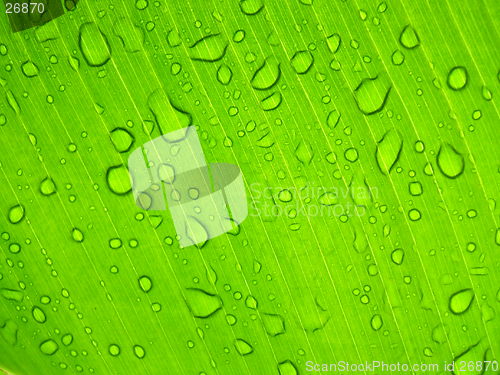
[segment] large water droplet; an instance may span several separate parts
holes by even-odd
[[[11,289],[5,288],[1,288],[0,291],[0,295],[7,300],[17,302],[22,302],[24,296],[22,292],[18,290]]]
[[[40,184],[40,188],[39,188],[42,195],[47,196],[53,195],[57,192],[57,188],[55,183],[51,178],[47,177],[48,178],[43,179]]]
[[[282,316],[278,314],[273,314],[263,313],[262,318],[263,324],[267,334],[273,337],[285,333],[285,322]]]
[[[453,179],[459,177],[464,171],[465,165],[465,161],[463,156],[454,147],[449,144],[445,143],[440,148],[437,155],[437,164],[441,172],[447,177]]]
[[[153,285],[152,281],[148,276],[144,275],[140,277],[139,277],[138,281],[140,289],[144,292],[147,293],[152,289]]]
[[[455,293],[450,297],[449,302],[449,308],[452,313],[459,315],[465,313],[470,307],[473,301],[474,297],[474,293],[472,289],[468,288],[459,291]]]
[[[110,137],[114,147],[117,152],[122,153],[128,152],[134,143],[135,139],[133,135],[125,128],[117,127],[110,132]]]
[[[297,74],[306,74],[312,67],[314,62],[314,58],[311,52],[303,50],[304,51],[299,51],[295,53],[291,59],[291,64],[293,68]]]
[[[79,41],[78,41],[80,49],[85,60],[89,66],[96,67],[106,64],[111,59],[111,48],[106,36],[95,23],[91,22],[85,23],[80,27]]]
[[[327,40],[327,45],[331,53],[336,53],[340,47],[341,43],[341,38],[339,34],[335,33],[327,37],[326,42]]]
[[[46,316],[44,312],[41,308],[37,306],[33,306],[32,311],[32,315],[35,321],[39,323],[45,323],[46,321]]]
[[[398,160],[400,156],[402,149],[403,145],[403,141],[400,133],[396,130],[392,129],[386,132],[382,138],[378,143],[376,149],[376,158],[377,164],[381,172],[386,175],[390,172]]]
[[[189,55],[191,59],[195,61],[214,62],[222,59],[226,52],[228,45],[228,41],[220,34],[212,34],[202,38],[197,41],[190,47],[189,51]]]
[[[13,224],[17,224],[23,220],[25,216],[25,209],[23,205],[19,204],[10,208],[8,214],[8,220]]]
[[[37,76],[39,72],[38,66],[34,63],[32,61],[28,60],[21,65],[21,68],[23,73],[26,77],[31,78]]]
[[[328,114],[327,119],[327,125],[332,129],[334,129],[338,124],[341,118],[341,113],[335,109]]]
[[[372,115],[382,110],[386,103],[392,87],[390,82],[386,75],[380,75],[373,78],[367,78],[362,81],[354,91],[355,100],[360,111],[365,115]]]
[[[402,46],[408,49],[413,49],[419,46],[420,44],[420,40],[418,35],[416,31],[410,25],[406,25],[408,26],[405,26],[400,35],[400,39],[399,40]]]
[[[197,288],[187,288],[185,294],[186,302],[190,310],[194,317],[199,318],[208,318],[214,314],[222,308],[222,300],[216,295]]]
[[[125,195],[131,191],[131,184],[128,169],[123,165],[116,165],[118,166],[113,166],[108,169],[106,175],[106,181],[109,188],[112,192],[118,195]]]
[[[240,3],[240,8],[242,12],[246,15],[254,15],[258,13],[263,9],[264,5],[264,4],[263,0],[241,0]]]
[[[48,355],[52,355],[56,353],[58,351],[59,347],[57,343],[52,339],[47,339],[40,344],[39,348],[43,354]]]
[[[301,140],[297,146],[294,154],[297,159],[301,163],[306,165],[310,164],[314,156],[314,152],[310,144],[305,142],[306,141]]]
[[[235,339],[234,344],[235,348],[237,351],[241,356],[245,356],[250,354],[253,353],[253,348],[251,344],[250,344],[245,340],[239,338]]]
[[[297,368],[293,362],[289,360],[284,361],[277,364],[279,375],[299,375],[299,372]]]
[[[468,73],[465,67],[461,66],[457,66],[452,68],[448,74],[447,79],[447,83],[448,87],[455,91],[458,91],[462,89],[467,85],[468,79]]]
[[[252,87],[258,90],[265,90],[270,88],[274,86],[279,80],[281,74],[280,65],[278,61],[275,58],[271,57],[266,59],[263,63],[258,69],[253,76],[251,81]]]
[[[263,110],[265,111],[269,111],[274,110],[279,107],[282,101],[282,97],[281,93],[277,92],[274,92],[274,93],[262,99],[261,104]]]
[[[228,85],[230,82],[232,78],[233,73],[229,66],[225,64],[222,64],[217,71],[217,80],[223,85]]]

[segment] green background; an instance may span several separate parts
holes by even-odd
[[[99,374],[306,374],[306,361],[319,363],[381,361],[389,363],[441,363],[455,359],[473,361],[500,359],[500,275],[498,96],[500,77],[499,3],[493,0],[443,1],[268,0],[218,1],[131,1],[80,1],[77,8],[41,27],[13,33],[7,16],[0,17],[0,368],[16,374],[94,373]],[[133,204],[126,166],[128,154],[150,139],[189,124],[196,125],[208,162],[230,162],[240,166],[246,183],[250,213],[239,229],[197,247],[179,248],[169,211],[145,212]]]

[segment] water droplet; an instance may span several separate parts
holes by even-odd
[[[353,163],[357,161],[359,156],[358,152],[356,148],[349,148],[345,150],[344,155],[345,159],[350,162]]]
[[[393,64],[398,66],[404,63],[405,57],[403,53],[399,50],[395,50],[392,55],[391,58]]]
[[[356,89],[354,91],[355,100],[360,111],[365,115],[371,115],[377,113],[383,109],[386,103],[392,87],[390,82],[385,74],[377,76],[374,78],[369,78],[363,79]]]
[[[341,118],[341,114],[338,110],[334,109],[328,114],[327,119],[327,125],[332,129],[334,129],[338,124]]]
[[[179,106],[175,105],[173,100],[163,90],[157,89],[148,98],[148,105],[159,127],[162,134],[167,133],[162,130],[165,129],[170,129],[174,130],[189,127],[192,123],[192,118],[191,114],[181,109]],[[179,139],[173,139],[169,136],[165,135],[164,139],[169,142],[174,142],[185,137],[185,135],[181,135]]]
[[[388,175],[392,169],[395,165],[399,158],[402,150],[403,145],[403,141],[400,133],[396,130],[392,129],[386,132],[382,138],[378,143],[376,149],[376,159],[379,169],[383,174]]]
[[[145,350],[142,346],[138,345],[134,345],[133,350],[134,353],[137,358],[142,359],[144,358],[146,354]]]
[[[134,143],[135,139],[133,135],[126,129],[121,127],[117,127],[110,132],[110,137],[114,147],[117,152],[122,153],[128,152]]]
[[[299,372],[297,368],[293,362],[289,360],[285,360],[285,361],[278,363],[277,367],[278,369],[279,375],[299,375]]]
[[[420,211],[418,209],[414,208],[412,209],[410,209],[408,213],[408,216],[411,221],[418,221],[420,220],[422,216]]]
[[[396,265],[400,265],[403,263],[404,257],[405,254],[403,249],[399,248],[396,249],[391,252],[391,259]]]
[[[245,303],[246,307],[250,308],[251,309],[256,310],[258,306],[258,301],[252,296],[250,295],[246,298]]]
[[[106,176],[106,181],[109,188],[112,192],[118,195],[125,195],[131,191],[131,184],[128,169],[123,165],[118,165],[110,167],[107,171]]]
[[[265,330],[267,334],[273,337],[277,336],[281,334],[285,333],[285,322],[282,316],[278,314],[272,314],[264,313],[262,315],[262,319]]]
[[[450,297],[449,302],[449,308],[452,313],[458,315],[465,313],[470,307],[473,301],[474,297],[474,293],[472,289],[468,288],[467,289],[463,289],[455,293]]]
[[[190,47],[189,51],[189,55],[192,60],[196,61],[211,62],[215,62],[221,60],[224,56],[228,47],[228,43],[226,39],[220,34],[211,34],[202,38],[197,41]]]
[[[447,79],[447,83],[448,87],[455,91],[458,91],[462,89],[467,85],[468,79],[468,73],[465,67],[461,66],[457,66],[452,68],[448,74]]]
[[[144,275],[140,277],[139,278],[138,280],[139,286],[143,292],[148,293],[152,289],[153,285],[152,281],[148,276]]]
[[[281,75],[280,64],[275,58],[271,57],[267,58],[254,74],[251,80],[252,88],[259,90],[266,90],[272,87],[279,81]]]
[[[299,51],[295,53],[291,59],[291,64],[293,68],[297,74],[306,74],[311,68],[314,62],[314,58],[311,52],[303,50],[304,51]]]
[[[63,335],[61,339],[62,344],[66,346],[68,346],[72,344],[73,340],[73,335],[69,333]]]
[[[45,323],[46,321],[46,316],[44,312],[41,308],[37,306],[33,306],[32,311],[32,315],[35,321],[39,323]]]
[[[225,64],[222,64],[217,71],[217,80],[223,85],[228,85],[231,81],[233,73],[229,66]]]
[[[0,291],[0,295],[7,300],[17,302],[19,303],[23,301],[24,296],[22,292],[18,290],[11,289],[5,288],[1,288]]]
[[[310,144],[305,142],[304,140],[301,140],[297,146],[294,154],[298,161],[306,165],[310,164],[314,156],[314,152]]]
[[[240,8],[242,12],[246,15],[255,15],[260,12],[263,8],[264,4],[263,0],[241,0],[240,3]]]
[[[111,356],[117,356],[119,355],[121,351],[120,347],[116,344],[110,344],[108,348],[108,351]]]
[[[80,243],[84,241],[84,236],[83,232],[79,229],[75,227],[75,228],[72,229],[72,236],[73,240]]]
[[[8,218],[9,222],[13,224],[17,224],[23,220],[25,216],[25,209],[23,205],[19,204],[10,208],[8,214]]]
[[[327,45],[330,51],[330,52],[335,53],[339,50],[341,43],[341,38],[339,34],[335,33],[327,37],[326,42],[327,40]]]
[[[234,344],[235,348],[237,351],[241,356],[245,356],[250,354],[253,353],[253,347],[246,341],[242,339],[238,338],[234,340]]]
[[[275,92],[261,100],[261,105],[263,110],[265,111],[269,111],[274,110],[279,107],[282,101],[282,97],[281,93],[277,92]]]
[[[28,60],[21,65],[21,69],[23,73],[26,77],[31,78],[38,76],[39,71],[38,66],[34,63],[32,61]]]
[[[336,194],[328,191],[324,193],[318,198],[318,202],[322,205],[326,206],[330,206],[334,205],[338,203],[338,199]]]
[[[110,60],[111,56],[111,48],[106,36],[95,23],[91,22],[87,23],[84,23],[80,28],[78,45],[85,60],[89,66],[96,67],[102,66]]]
[[[48,355],[52,355],[56,353],[58,351],[59,347],[57,343],[52,339],[47,339],[40,344],[39,348],[43,354]]]
[[[447,143],[440,146],[437,156],[437,164],[440,170],[445,176],[449,178],[454,179],[458,177],[464,172],[465,166],[465,161],[463,155],[457,151],[454,147]]]
[[[39,189],[42,195],[47,196],[53,195],[57,192],[57,188],[55,183],[51,178],[47,177],[41,181]]]
[[[370,324],[373,330],[377,331],[380,330],[383,325],[383,321],[381,315],[377,314],[374,314],[371,319]]]
[[[409,191],[412,196],[419,196],[423,193],[423,189],[421,183],[417,181],[413,182],[410,182],[409,185]]]
[[[193,288],[188,288],[185,292],[185,296],[187,305],[194,317],[199,318],[208,318],[214,314],[222,308],[222,300],[216,295],[205,291],[201,289]]]
[[[420,40],[418,35],[414,29],[410,25],[406,25],[408,26],[405,26],[400,35],[400,36],[399,40],[402,46],[408,49],[413,49],[419,46],[420,44]]]

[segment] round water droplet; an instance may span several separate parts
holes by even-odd
[[[19,204],[10,208],[8,214],[8,220],[13,224],[17,224],[23,220],[25,216],[25,209],[23,205]]]
[[[148,276],[144,275],[140,277],[139,276],[138,282],[140,287],[143,292],[147,293],[152,289],[153,285],[152,281]]]
[[[72,344],[73,340],[73,335],[69,333],[66,334],[61,337],[61,342],[64,344],[62,345],[68,346]]]
[[[110,137],[114,147],[117,152],[122,153],[128,152],[134,143],[135,139],[133,135],[125,128],[117,127],[110,132]]]
[[[395,50],[392,55],[391,58],[393,64],[398,66],[403,64],[405,57],[403,53],[399,50]]]
[[[51,178],[47,177],[41,181],[39,191],[40,189],[41,194],[45,196],[49,196],[55,194],[57,190],[56,184],[55,183]]]
[[[110,344],[108,348],[108,351],[111,356],[117,356],[119,355],[121,351],[120,347],[116,344]]]
[[[128,169],[123,165],[116,165],[118,166],[113,166],[108,169],[106,175],[106,181],[109,188],[112,192],[118,195],[125,195],[131,191],[131,184]]]
[[[410,209],[408,213],[408,216],[411,221],[419,221],[421,218],[421,213],[418,209],[414,208],[412,209]]]
[[[52,355],[56,353],[58,351],[59,347],[57,343],[52,339],[47,339],[40,344],[39,348],[43,354],[48,355]]]
[[[359,156],[356,148],[349,148],[345,150],[344,155],[345,159],[350,162],[353,163],[357,161]]]
[[[285,190],[281,190],[278,194],[278,199],[283,202],[289,202],[291,201],[293,197],[291,192],[287,189],[283,189]]]
[[[453,67],[450,71],[447,78],[447,83],[448,87],[455,91],[458,91],[462,89],[467,85],[468,79],[468,73],[465,67],[461,66],[456,66],[458,67]]]
[[[175,180],[176,176],[174,167],[170,164],[164,163],[165,164],[160,164],[158,168],[158,176],[160,180],[167,184],[172,184]]]
[[[80,243],[84,241],[84,236],[83,232],[79,229],[75,227],[74,229],[73,227],[72,234],[71,232],[73,240]]]

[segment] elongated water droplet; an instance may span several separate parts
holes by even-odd
[[[341,43],[341,38],[339,34],[335,33],[327,37],[326,42],[327,40],[327,45],[330,51],[330,52],[335,53],[339,50]]]
[[[153,286],[153,284],[151,280],[148,276],[144,275],[140,277],[139,278],[138,280],[139,286],[143,292],[147,293],[150,292]]]
[[[265,90],[270,88],[274,86],[278,82],[281,75],[280,64],[275,58],[271,57],[266,59],[263,63],[254,74],[252,78],[251,83],[253,88],[259,90]]]
[[[255,15],[261,11],[264,7],[264,3],[263,0],[241,0],[240,3],[240,8],[242,12],[246,15]]]
[[[225,64],[222,64],[217,71],[217,80],[223,85],[228,85],[231,81],[233,73],[229,66]]]
[[[334,129],[338,124],[341,118],[341,114],[338,110],[334,109],[328,114],[327,119],[327,125],[332,129]]]
[[[46,316],[44,312],[41,308],[37,306],[33,306],[32,311],[32,315],[35,321],[42,324],[46,322]]]
[[[465,166],[465,161],[463,155],[457,151],[454,147],[449,144],[445,143],[440,148],[437,155],[437,164],[440,170],[445,176],[449,178],[454,179],[458,177],[464,172]]]
[[[85,23],[80,27],[79,39],[78,43],[83,56],[88,65],[94,67],[98,67],[107,63],[111,57],[111,48],[106,36],[95,23],[91,22]]]
[[[376,158],[377,164],[380,170],[383,174],[388,175],[398,160],[400,156],[402,149],[403,145],[403,141],[400,133],[396,130],[391,129],[387,132],[384,135],[377,145],[376,152]]]
[[[269,111],[274,110],[279,107],[282,101],[282,96],[280,92],[274,92],[274,93],[262,99],[261,104],[263,110],[265,111]]]
[[[213,62],[221,60],[224,56],[226,52],[228,45],[228,41],[220,34],[212,34],[202,38],[197,41],[190,47],[189,51],[189,55],[192,60],[196,61]]]

